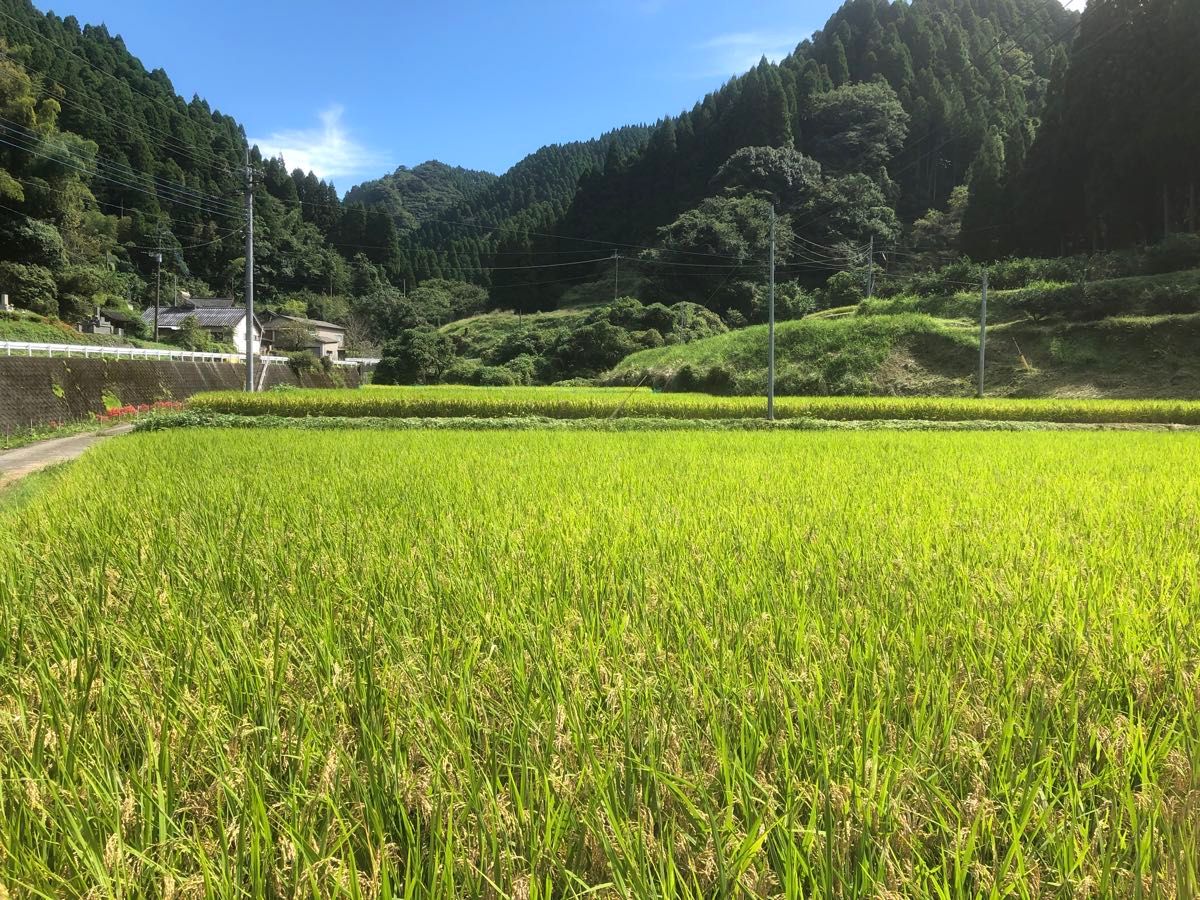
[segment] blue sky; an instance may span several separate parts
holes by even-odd
[[[162,67],[185,98],[197,92],[214,107],[236,117],[265,151],[282,151],[290,167],[312,168],[344,191],[357,182],[430,159],[499,173],[544,144],[590,138],[610,128],[676,114],[765,55],[776,60],[825,22],[840,0],[607,0],[529,0],[413,2],[358,0],[337,4],[307,0],[168,2],[147,0],[38,0],[38,7],[88,23],[105,23],[148,68]]]

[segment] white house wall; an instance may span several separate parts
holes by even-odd
[[[238,353],[246,353],[246,346],[247,318],[243,318],[234,329],[233,334],[233,342]],[[257,326],[255,326],[252,333],[253,337],[253,352],[257,354],[261,352],[261,329]]]

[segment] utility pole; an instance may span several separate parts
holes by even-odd
[[[768,331],[768,382],[767,415],[768,421],[774,421],[775,377],[775,267],[776,245],[776,220],[774,203],[771,207],[770,232],[769,286]]]
[[[254,179],[248,146],[246,152],[246,191],[245,195],[247,220],[245,256],[245,294],[246,316],[245,334],[246,352],[246,392],[255,391],[254,372],[254,241],[253,233],[254,217],[253,195]]]
[[[619,293],[619,251],[614,250],[612,258],[614,262],[614,294],[613,296],[614,302],[618,299]]]
[[[160,224],[158,232],[157,251],[155,255],[156,265],[156,284],[154,318],[154,341],[159,341],[159,323],[161,280],[162,246],[162,229]]]
[[[982,275],[982,282],[979,341],[978,384],[977,395],[980,399],[984,397],[987,331],[988,270],[984,268]]]
[[[874,237],[872,234],[870,238],[869,249],[868,273],[867,298],[873,297],[874,281],[875,277],[874,264]]]

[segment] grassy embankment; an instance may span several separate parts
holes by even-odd
[[[121,336],[84,334],[67,324],[55,319],[49,319],[22,311],[0,314],[0,341],[29,342],[97,346],[130,347],[179,350],[174,345]]]
[[[260,434],[197,431],[134,436],[100,447],[0,519],[0,882],[15,896],[585,896],[1001,896],[1194,896],[1200,888],[1200,488],[1197,435],[557,434]],[[229,471],[250,476],[228,491]]]
[[[997,396],[1108,397],[1195,397],[1200,391],[1200,271],[1075,284],[1038,282],[1019,289],[991,292],[987,391]],[[778,391],[793,394],[879,394],[967,396],[974,391],[978,349],[978,291],[930,296],[904,296],[866,301],[852,315],[820,316],[778,324]],[[650,383],[673,390],[703,389],[721,393],[756,394],[765,390],[767,328],[759,325],[692,343],[643,351],[626,358],[603,380],[611,384]]]

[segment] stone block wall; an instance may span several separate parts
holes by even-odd
[[[168,400],[180,401],[202,391],[242,389],[246,371],[243,363],[135,359],[131,360],[0,356],[0,433],[11,433],[55,422],[79,421],[104,412],[109,406],[139,405]],[[335,367],[332,372],[298,373],[285,363],[268,363],[263,379],[263,390],[282,384],[307,387],[359,387],[359,371],[350,367]]]

